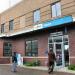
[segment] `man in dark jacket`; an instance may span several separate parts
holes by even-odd
[[[12,71],[14,72],[18,71],[16,70],[17,66],[17,57],[16,52],[13,52],[12,59]]]
[[[52,49],[50,49],[48,53],[48,73],[49,73],[53,72],[54,66],[55,59],[56,61],[55,55]]]

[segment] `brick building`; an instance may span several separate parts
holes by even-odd
[[[53,48],[53,50],[55,53],[58,61],[56,62],[55,66],[58,67],[62,67],[66,66],[70,64],[75,64],[75,24],[74,26],[75,18],[75,1],[73,0],[39,0],[23,0],[22,2],[11,8],[7,10],[0,14],[0,63],[10,63],[11,56],[13,51],[15,51],[19,53],[23,56],[24,61],[34,61],[32,60],[36,59],[41,61],[41,65],[46,65],[47,58],[47,53],[49,49],[49,48]]]

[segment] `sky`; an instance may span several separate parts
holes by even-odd
[[[18,3],[23,0],[0,0],[0,13],[1,13],[7,9],[11,7],[17,3]]]

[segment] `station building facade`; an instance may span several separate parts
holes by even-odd
[[[38,0],[23,0],[23,1],[11,8],[5,11],[0,14],[0,64],[6,64],[11,63],[11,58],[12,52],[16,51],[16,52],[21,54],[24,62],[29,61],[29,62],[35,60],[40,60],[40,65],[44,65],[43,66],[47,65],[48,55],[48,51],[51,47],[52,48],[55,54],[57,59],[56,58],[57,62],[55,64],[56,67],[64,67],[71,64],[75,64],[75,1],[73,0]]]

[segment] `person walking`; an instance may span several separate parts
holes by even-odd
[[[56,59],[55,56],[54,52],[53,52],[52,48],[51,48],[48,53],[48,73],[51,74],[49,73],[53,72],[54,68],[54,64]]]
[[[13,52],[12,59],[12,71],[15,72],[17,71],[17,56],[16,52]]]

